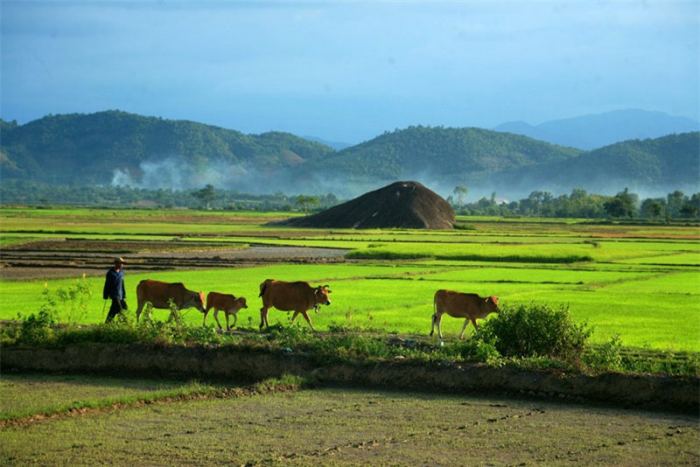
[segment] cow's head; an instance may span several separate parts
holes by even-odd
[[[485,299],[486,311],[490,313],[491,312],[499,313],[500,309],[498,308],[498,304],[499,298],[496,296],[490,296],[486,298]]]
[[[319,286],[314,289],[314,294],[315,304],[317,305],[321,304],[330,305],[331,303],[328,295],[331,291],[328,285],[322,285],[324,286]]]
[[[239,297],[235,299],[236,309],[248,308],[245,297]]]

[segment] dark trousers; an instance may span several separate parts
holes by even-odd
[[[120,313],[127,308],[126,302],[123,300],[119,300],[113,299],[105,322],[108,323],[112,321],[116,315]]]

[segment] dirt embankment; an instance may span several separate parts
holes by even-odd
[[[3,370],[54,372],[80,372],[118,374],[177,376],[255,381],[290,374],[311,378],[317,382],[372,387],[444,391],[458,393],[512,393],[549,398],[595,401],[638,408],[642,406],[686,411],[696,413],[700,407],[700,379],[693,377],[668,377],[664,376],[607,374],[592,376],[507,368],[497,368],[472,364],[433,364],[404,361],[373,363],[318,363],[314,356],[287,352],[248,351],[229,347],[163,347],[143,345],[94,344],[81,344],[58,348],[4,348],[0,360]]]

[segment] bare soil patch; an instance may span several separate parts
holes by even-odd
[[[77,274],[102,275],[115,256],[128,257],[129,270],[142,271],[157,270],[211,268],[281,262],[302,263],[316,263],[343,262],[346,250],[339,249],[283,246],[228,246],[217,243],[174,241],[101,241],[72,239],[68,240],[44,240],[3,249],[0,253],[0,278],[18,280],[73,277]]]
[[[26,464],[68,464],[171,465],[175,464],[296,465],[532,465],[559,465],[575,463],[584,465],[696,465],[700,454],[699,431],[696,417],[638,412],[488,397],[454,396],[340,389],[321,389],[250,397],[159,404],[56,420],[24,427],[9,427],[0,431],[0,462],[5,465]]]

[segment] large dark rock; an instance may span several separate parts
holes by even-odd
[[[437,194],[418,182],[396,182],[374,191],[366,193],[354,199],[316,214],[299,218],[288,219],[280,224],[290,226],[326,228],[400,228],[433,229],[452,229],[455,221],[455,213],[449,204]]]

